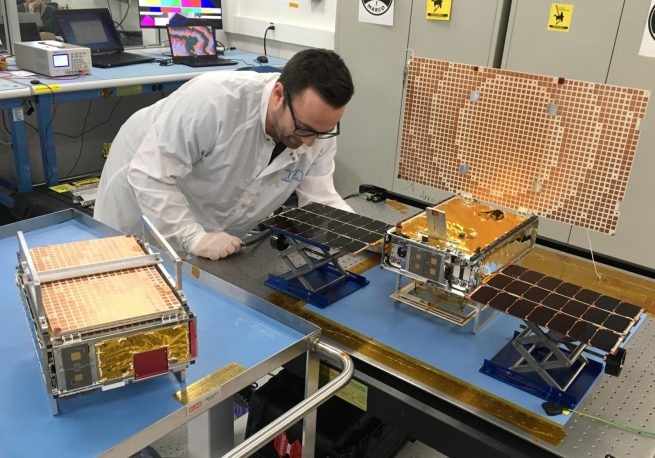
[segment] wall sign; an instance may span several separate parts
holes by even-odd
[[[574,6],[573,4],[552,3],[546,29],[550,31],[567,32],[570,30],[571,22]]]
[[[435,20],[448,21],[450,20],[452,0],[426,0],[426,19],[431,20]]]
[[[360,0],[359,5],[359,14],[358,18],[359,22],[365,22],[383,25],[393,26],[394,4],[393,0]]]
[[[645,27],[639,52],[639,55],[647,57],[655,57],[655,0],[652,0],[647,14],[646,26]]]

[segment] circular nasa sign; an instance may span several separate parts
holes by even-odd
[[[655,41],[655,5],[653,5],[649,13],[648,24],[648,25],[649,32],[651,36]]]
[[[382,15],[387,12],[391,5],[394,0],[362,0],[363,5],[370,14],[378,16]]]

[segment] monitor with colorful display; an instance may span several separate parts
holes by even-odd
[[[190,19],[203,19],[215,29],[222,29],[222,13],[221,0],[138,0],[139,14],[139,22],[141,28],[165,28],[173,16],[180,15]]]

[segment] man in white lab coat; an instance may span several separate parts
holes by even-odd
[[[300,205],[313,201],[350,210],[333,186],[334,159],[340,119],[354,91],[351,76],[343,60],[331,50],[311,49],[299,52],[288,61],[281,74],[226,71],[208,72],[193,79],[166,98],[133,114],[121,128],[113,142],[101,178],[95,209],[95,218],[123,232],[139,234],[141,215],[146,215],[160,232],[177,248],[210,259],[219,259],[239,251],[243,235],[285,202],[295,190]]]

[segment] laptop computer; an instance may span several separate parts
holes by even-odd
[[[154,57],[125,52],[119,36],[108,9],[104,8],[95,9],[62,9],[56,10],[56,18],[65,42],[91,48],[92,62],[93,67],[105,68],[150,62],[154,61]]]
[[[168,24],[167,30],[173,63],[186,65],[192,67],[199,67],[229,65],[235,65],[239,62],[218,57],[213,28],[209,25],[193,25],[187,24],[181,25],[172,25]]]

